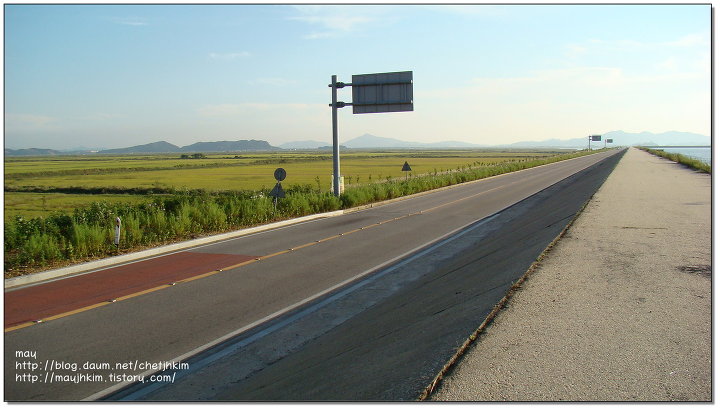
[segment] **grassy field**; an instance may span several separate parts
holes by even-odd
[[[13,276],[164,244],[289,218],[353,207],[546,164],[592,153],[588,151],[559,153],[553,152],[444,151],[430,152],[409,152],[352,152],[341,157],[341,168],[346,177],[346,191],[337,198],[329,192],[331,160],[327,155],[299,153],[268,154],[242,158],[209,158],[209,163],[167,169],[174,159],[160,157],[154,167],[145,156],[135,169],[109,161],[100,169],[97,162],[75,159],[88,166],[83,168],[64,157],[61,165],[56,158],[49,158],[45,169],[42,159],[6,160],[6,169],[22,170],[6,175],[4,240],[5,278]],[[288,171],[288,178],[283,182],[287,196],[276,204],[265,189],[274,185],[273,171],[280,165]],[[112,242],[115,217],[121,217],[123,224],[120,246],[116,248]],[[405,160],[413,167],[412,178],[405,178],[401,169]],[[163,186],[187,187],[195,190],[163,189]],[[239,161],[230,165],[223,163],[225,159]],[[133,160],[122,157],[119,162]],[[100,194],[112,190],[112,195]],[[64,185],[67,192],[59,193]],[[155,188],[142,190],[146,185]],[[111,190],[98,186],[115,187]]]
[[[54,211],[70,213],[77,208],[86,206],[93,202],[125,203],[134,204],[150,200],[147,196],[143,195],[115,194],[96,194],[92,195],[82,194],[48,193],[14,192],[4,192],[4,220],[9,220],[21,215],[27,218],[40,217],[46,216]]]
[[[214,154],[202,159],[180,159],[178,154],[105,156],[11,157],[5,159],[5,220],[20,215],[31,217],[46,215],[53,211],[67,211],[97,201],[136,203],[147,199],[147,195],[134,195],[130,192],[119,194],[88,194],[82,189],[112,188],[116,191],[137,188],[176,189],[200,189],[212,191],[271,189],[275,183],[273,171],[280,166],[288,172],[283,187],[294,185],[311,185],[315,188],[329,191],[332,171],[332,157],[330,152],[313,152],[293,151],[280,153],[226,154]],[[341,155],[340,166],[347,186],[381,181],[406,175],[400,170],[406,160],[412,168],[411,176],[514,161],[542,158],[559,153],[554,151],[443,150],[437,151],[385,151],[369,152],[349,151]],[[63,188],[69,191],[64,193],[51,192],[56,188]],[[71,188],[81,188],[75,194]]]

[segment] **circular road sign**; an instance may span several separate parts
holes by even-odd
[[[282,168],[277,168],[274,173],[274,176],[277,181],[283,181],[286,177],[286,171]]]

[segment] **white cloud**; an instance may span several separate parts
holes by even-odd
[[[44,130],[52,128],[57,119],[53,117],[31,114],[20,114],[6,113],[5,118],[5,125],[7,130],[25,130],[29,131],[34,130]]]
[[[301,22],[321,29],[302,36],[306,39],[320,39],[340,36],[359,31],[367,25],[378,21],[379,17],[387,12],[387,7],[357,6],[342,6],[334,5],[328,6],[317,5],[313,6],[296,6],[295,9],[302,15],[289,17],[288,20]]]
[[[249,82],[252,84],[268,85],[281,87],[286,86],[292,85],[297,83],[297,81],[289,79],[281,78],[259,78]]]
[[[208,54],[211,59],[222,60],[234,60],[240,58],[246,58],[251,56],[250,52],[244,51],[240,52],[234,52],[220,53],[212,52]]]
[[[319,25],[332,30],[350,31],[357,28],[357,26],[373,21],[370,18],[363,16],[333,15],[325,15],[321,16],[305,16],[289,17],[290,20],[302,21],[303,22],[315,25]]]
[[[247,115],[261,112],[266,113],[270,111],[276,111],[279,113],[289,111],[306,110],[314,105],[295,103],[240,103],[238,104],[225,104],[207,105],[197,109],[197,113],[202,117],[235,117],[239,115]]]
[[[149,24],[142,18],[138,17],[118,17],[113,19],[114,22],[118,24],[134,26],[145,26]]]
[[[656,64],[655,67],[660,70],[669,71],[677,71],[678,67],[678,63],[676,58],[671,57],[661,62]]]
[[[632,52],[642,50],[648,50],[663,49],[667,47],[673,47],[688,48],[700,46],[709,46],[710,34],[705,35],[698,33],[692,33],[683,36],[675,40],[663,42],[643,42],[631,39],[611,40],[592,39],[588,41],[587,47],[596,47],[596,49],[619,51],[628,51]]]
[[[614,129],[652,129],[656,132],[677,129],[706,134],[710,132],[710,105],[709,76],[700,73],[668,71],[654,75],[630,74],[618,67],[578,67],[531,72],[527,75],[508,78],[474,78],[468,86],[428,91],[419,89],[415,90],[418,110],[422,109],[420,102],[427,101],[427,119],[433,117],[444,126],[433,131],[432,119],[426,130],[447,135],[464,133],[477,135],[483,138],[539,140],[549,138],[571,138]]]
[[[587,54],[588,52],[588,47],[574,44],[569,44],[571,45],[566,45],[566,50],[567,48],[566,54],[568,57],[573,58],[583,56]]]
[[[464,17],[470,16],[473,17],[490,17],[495,18],[503,16],[508,16],[511,9],[504,5],[480,4],[467,4],[458,3],[454,4],[433,4],[423,5],[421,6],[435,12],[444,12],[458,15]]]
[[[317,139],[330,135],[330,108],[325,104],[278,103],[252,102],[248,103],[217,104],[202,106],[196,109],[198,117],[193,123],[207,135],[213,135],[217,138],[251,138],[285,142],[293,140]]]
[[[335,37],[339,34],[335,32],[314,32],[303,36],[304,39],[308,39],[311,40],[328,38]]]
[[[678,39],[678,40],[667,42],[662,44],[669,46],[682,47],[705,46],[709,45],[709,36],[704,36],[698,33],[689,34]]]

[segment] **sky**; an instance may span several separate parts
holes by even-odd
[[[302,140],[332,142],[330,76],[349,83],[353,74],[413,71],[414,112],[352,114],[351,106],[339,110],[339,140],[343,142],[364,134],[416,142],[459,141],[491,145],[556,138],[567,139],[619,130],[630,132],[680,131],[711,135],[711,5],[667,4],[618,5],[602,4],[511,5],[369,4],[358,5],[242,4],[191,5],[187,4],[78,4],[74,5],[4,4],[4,120],[6,148],[120,148],[163,140],[181,146],[197,142],[249,139],[266,140],[273,145]],[[351,87],[338,90],[339,101],[352,102]]]

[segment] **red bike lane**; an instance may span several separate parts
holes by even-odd
[[[4,325],[5,329],[27,323],[41,320],[116,299],[218,270],[250,260],[255,259],[255,256],[190,252],[180,252],[172,254],[140,261],[24,288],[4,292]]]

